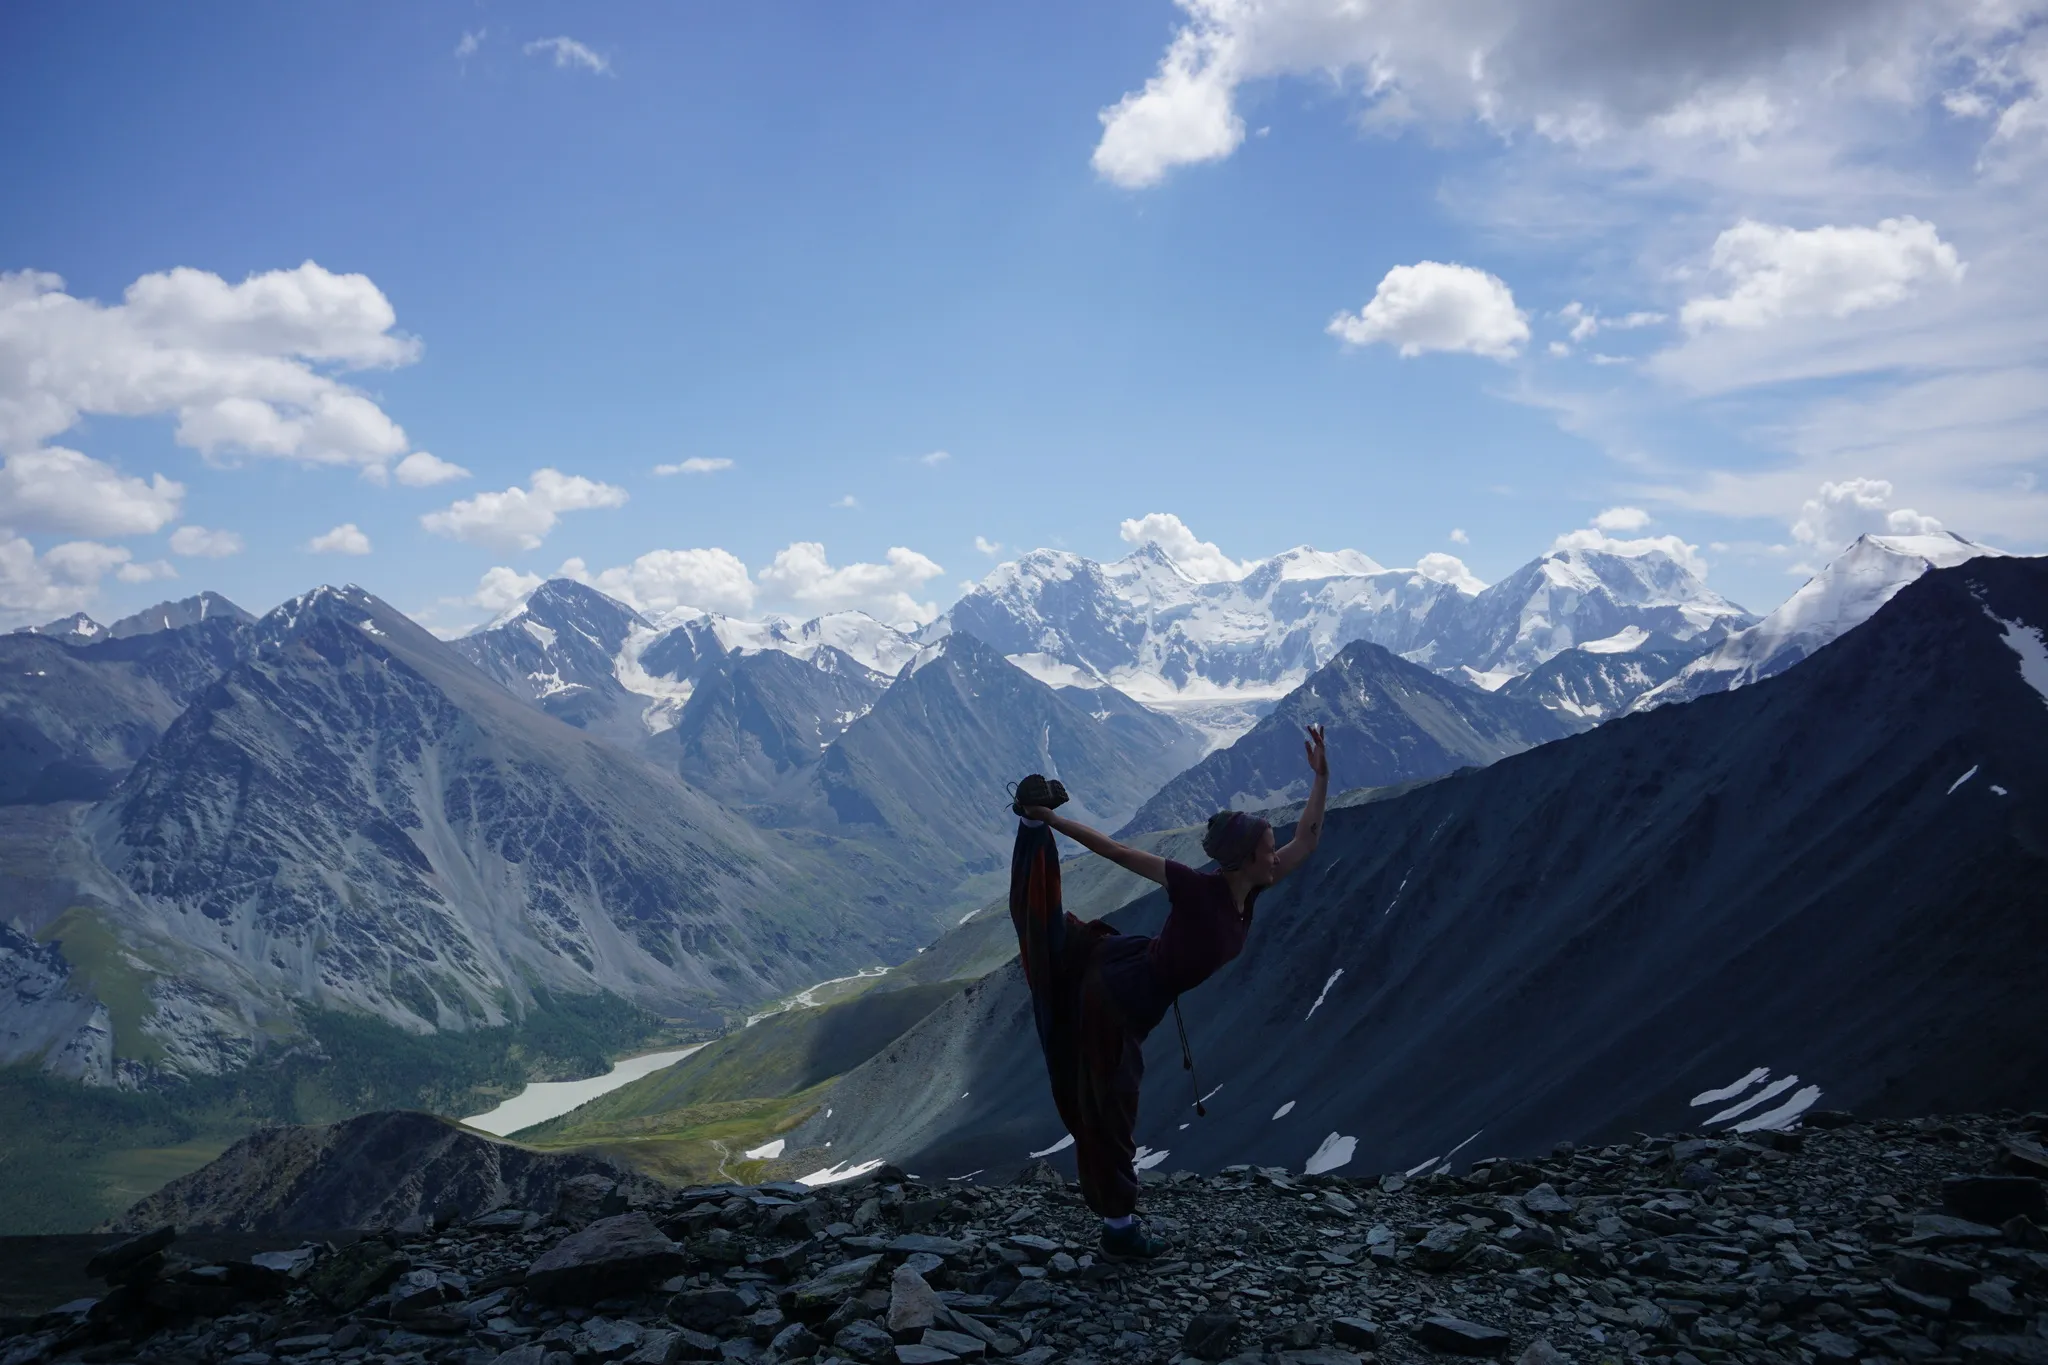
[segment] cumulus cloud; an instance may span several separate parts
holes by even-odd
[[[976,550],[981,554],[992,557],[999,555],[1003,547],[1000,542],[994,541],[980,535],[975,535],[973,544]]]
[[[85,609],[94,600],[104,577],[130,563],[133,554],[125,548],[87,541],[63,542],[39,554],[27,538],[0,529],[0,623],[11,625],[39,624],[46,619]],[[153,564],[147,567],[148,577],[166,576]]]
[[[733,468],[735,462],[729,458],[692,457],[677,463],[656,465],[653,471],[657,476],[710,474]]]
[[[1553,551],[1585,550],[1631,558],[1658,555],[1674,560],[1695,576],[1704,579],[1709,566],[1699,553],[1699,548],[1674,535],[1628,539],[1611,536],[1605,531],[1594,527],[1569,532],[1557,537],[1552,546]]]
[[[421,517],[421,525],[432,533],[492,548],[530,550],[539,546],[564,512],[623,506],[629,497],[624,489],[578,476],[564,474],[550,467],[535,471],[527,487],[513,486],[501,491],[482,493]]]
[[[1357,314],[1341,313],[1328,324],[1327,331],[1350,345],[1391,344],[1406,358],[1431,351],[1466,352],[1501,359],[1511,358],[1530,335],[1526,318],[1515,304],[1511,290],[1501,279],[1483,271],[1462,265],[1425,261],[1388,270],[1370,301]]]
[[[183,525],[173,532],[168,542],[173,553],[186,557],[223,558],[242,552],[245,540],[237,533],[225,530],[213,530],[197,525]]]
[[[458,62],[465,61],[479,50],[488,33],[487,28],[474,31],[464,31],[454,51],[454,55]]]
[[[369,537],[353,522],[341,524],[307,541],[304,548],[311,553],[329,553],[356,556],[368,555],[373,551]]]
[[[1426,578],[1452,586],[1469,595],[1475,595],[1488,585],[1472,573],[1461,559],[1448,553],[1432,552],[1421,557],[1416,566],[1417,572]]]
[[[1136,187],[1156,184],[1172,167],[1227,158],[1246,138],[1236,96],[1245,83],[1292,75],[1336,81],[1359,100],[1368,122],[1386,127],[1426,119],[1452,126],[1477,123],[1507,139],[1525,131],[1553,144],[1580,147],[1639,131],[1675,141],[1745,144],[1812,115],[1815,94],[1896,101],[1943,78],[1960,63],[1988,72],[2024,43],[2035,0],[1988,6],[1976,0],[1831,0],[1795,5],[1759,0],[1671,8],[1620,0],[1382,0],[1175,0],[1185,16],[1149,81],[1100,113],[1104,129],[1093,156],[1095,171],[1115,183]],[[1970,89],[1986,114],[2020,112],[2040,91],[2035,77],[1977,80]]]
[[[918,457],[920,463],[930,467],[936,467],[952,459],[949,451],[941,449],[932,451]]]
[[[1864,534],[1918,535],[1939,533],[1943,528],[1941,521],[1908,508],[1891,508],[1895,488],[1884,479],[1853,478],[1821,485],[1816,495],[1804,502],[1791,530],[1797,544],[1829,554]],[[1809,571],[1803,564],[1793,571]]]
[[[522,48],[526,55],[549,55],[557,69],[579,69],[598,75],[612,74],[609,60],[578,40],[564,35],[529,42]]]
[[[752,609],[756,592],[744,563],[736,556],[720,548],[701,549],[660,549],[643,554],[628,564],[591,573],[582,559],[570,559],[557,574],[585,583],[644,612],[657,612],[679,607],[692,607],[736,615]]]
[[[1649,525],[1652,519],[1644,509],[1628,506],[1619,506],[1606,509],[1596,514],[1592,521],[1593,526],[1599,530],[1612,533],[1625,533],[1638,531]]]
[[[1453,528],[1450,532],[1448,538],[1451,542],[1463,545],[1470,543],[1470,538],[1467,532],[1461,528]]]
[[[1154,544],[1164,550],[1181,568],[1198,581],[1231,581],[1244,577],[1249,567],[1230,559],[1213,543],[1200,540],[1175,514],[1156,512],[1134,519],[1126,519],[1120,523],[1120,536],[1127,543],[1134,545]]]
[[[176,567],[168,561],[160,560],[141,562],[131,560],[120,565],[115,571],[115,577],[125,583],[139,583],[178,578]]]
[[[494,566],[481,576],[478,590],[471,599],[476,605],[494,613],[502,613],[521,602],[545,581],[539,574],[524,574],[508,566]]]
[[[186,268],[141,276],[113,306],[66,294],[61,277],[36,271],[0,275],[0,448],[14,454],[35,450],[90,415],[176,417],[176,440],[214,460],[248,456],[380,469],[407,448],[405,433],[371,399],[335,378],[333,372],[395,367],[417,359],[420,343],[395,331],[395,310],[377,286],[361,274],[335,274],[310,261],[294,269],[265,272],[232,285],[212,273]]]
[[[861,506],[858,500],[853,494],[844,494],[830,505],[842,509],[856,509]]]
[[[1093,168],[1105,179],[1131,189],[1154,185],[1175,165],[1215,160],[1229,156],[1245,139],[1245,125],[1232,106],[1237,77],[1230,36],[1215,25],[1201,23],[1199,19],[1176,35],[1154,76],[1142,87],[1098,114],[1104,130],[1092,157]]]
[[[1804,231],[1745,220],[1719,234],[1712,250],[1712,266],[1730,281],[1727,295],[1694,298],[1685,304],[1680,317],[1694,331],[1711,325],[1753,329],[1784,319],[1812,317],[1842,318],[1905,301],[1921,281],[1960,283],[1966,270],[1954,247],[1941,239],[1934,225],[1909,216],[1882,220],[1874,228],[1825,226]]]
[[[0,468],[0,523],[16,529],[42,530],[91,536],[118,536],[154,533],[177,516],[185,488],[157,473],[147,480],[121,474],[109,466],[77,451],[58,446],[26,449],[7,456]]]
[[[398,483],[411,487],[426,487],[469,477],[470,470],[424,451],[416,451],[407,455],[391,470]]]
[[[902,546],[889,548],[882,563],[856,563],[834,568],[830,563],[822,543],[797,541],[776,554],[771,564],[761,569],[755,577],[770,596],[818,613],[852,609],[862,610],[886,622],[903,626],[926,624],[938,615],[937,604],[916,598],[928,581],[944,573],[940,566],[924,555]]]

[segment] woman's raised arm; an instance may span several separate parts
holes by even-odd
[[[1045,807],[1026,807],[1023,813],[1026,818],[1040,821],[1083,846],[1091,852],[1110,860],[1138,875],[1161,885],[1166,882],[1166,865],[1164,857],[1125,845],[1085,825],[1063,818]]]

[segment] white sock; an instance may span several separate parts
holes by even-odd
[[[1105,1227],[1120,1230],[1130,1227],[1136,1219],[1136,1214],[1128,1214],[1118,1217],[1104,1217]]]

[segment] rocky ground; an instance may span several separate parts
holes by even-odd
[[[2048,1114],[1873,1122],[1818,1112],[1801,1132],[1673,1138],[1478,1164],[1466,1175],[1350,1177],[1237,1167],[1214,1175],[1148,1172],[1144,1208],[1175,1249],[1157,1264],[1107,1264],[1094,1255],[1095,1223],[1066,1181],[1041,1162],[1007,1185],[930,1185],[887,1167],[841,1186],[701,1187],[633,1207],[600,1176],[577,1178],[549,1211],[502,1209],[448,1228],[417,1217],[394,1229],[207,1266],[183,1261],[170,1228],[101,1249],[91,1270],[111,1284],[106,1296],[1,1325],[0,1362],[433,1362],[437,1365],[588,1365],[592,1361],[921,1362],[1001,1358],[1018,1365],[1215,1360],[1301,1365],[1492,1356],[1527,1362],[2048,1362]]]

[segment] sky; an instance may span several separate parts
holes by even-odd
[[[320,582],[358,582],[444,634],[484,622],[545,575],[581,577],[650,611],[685,605],[749,614],[862,608],[902,624],[928,620],[1000,560],[1042,545],[1109,559],[1152,537],[1216,577],[1299,543],[1492,580],[1559,544],[1665,547],[1752,610],[1769,610],[1856,533],[1948,530],[2022,553],[2048,549],[2048,0],[1737,0],[1685,8],[1606,0],[1038,0],[1034,3],[697,4],[120,7],[87,3],[11,9],[0,76],[0,626],[87,610],[101,620],[210,587],[257,611]]]

